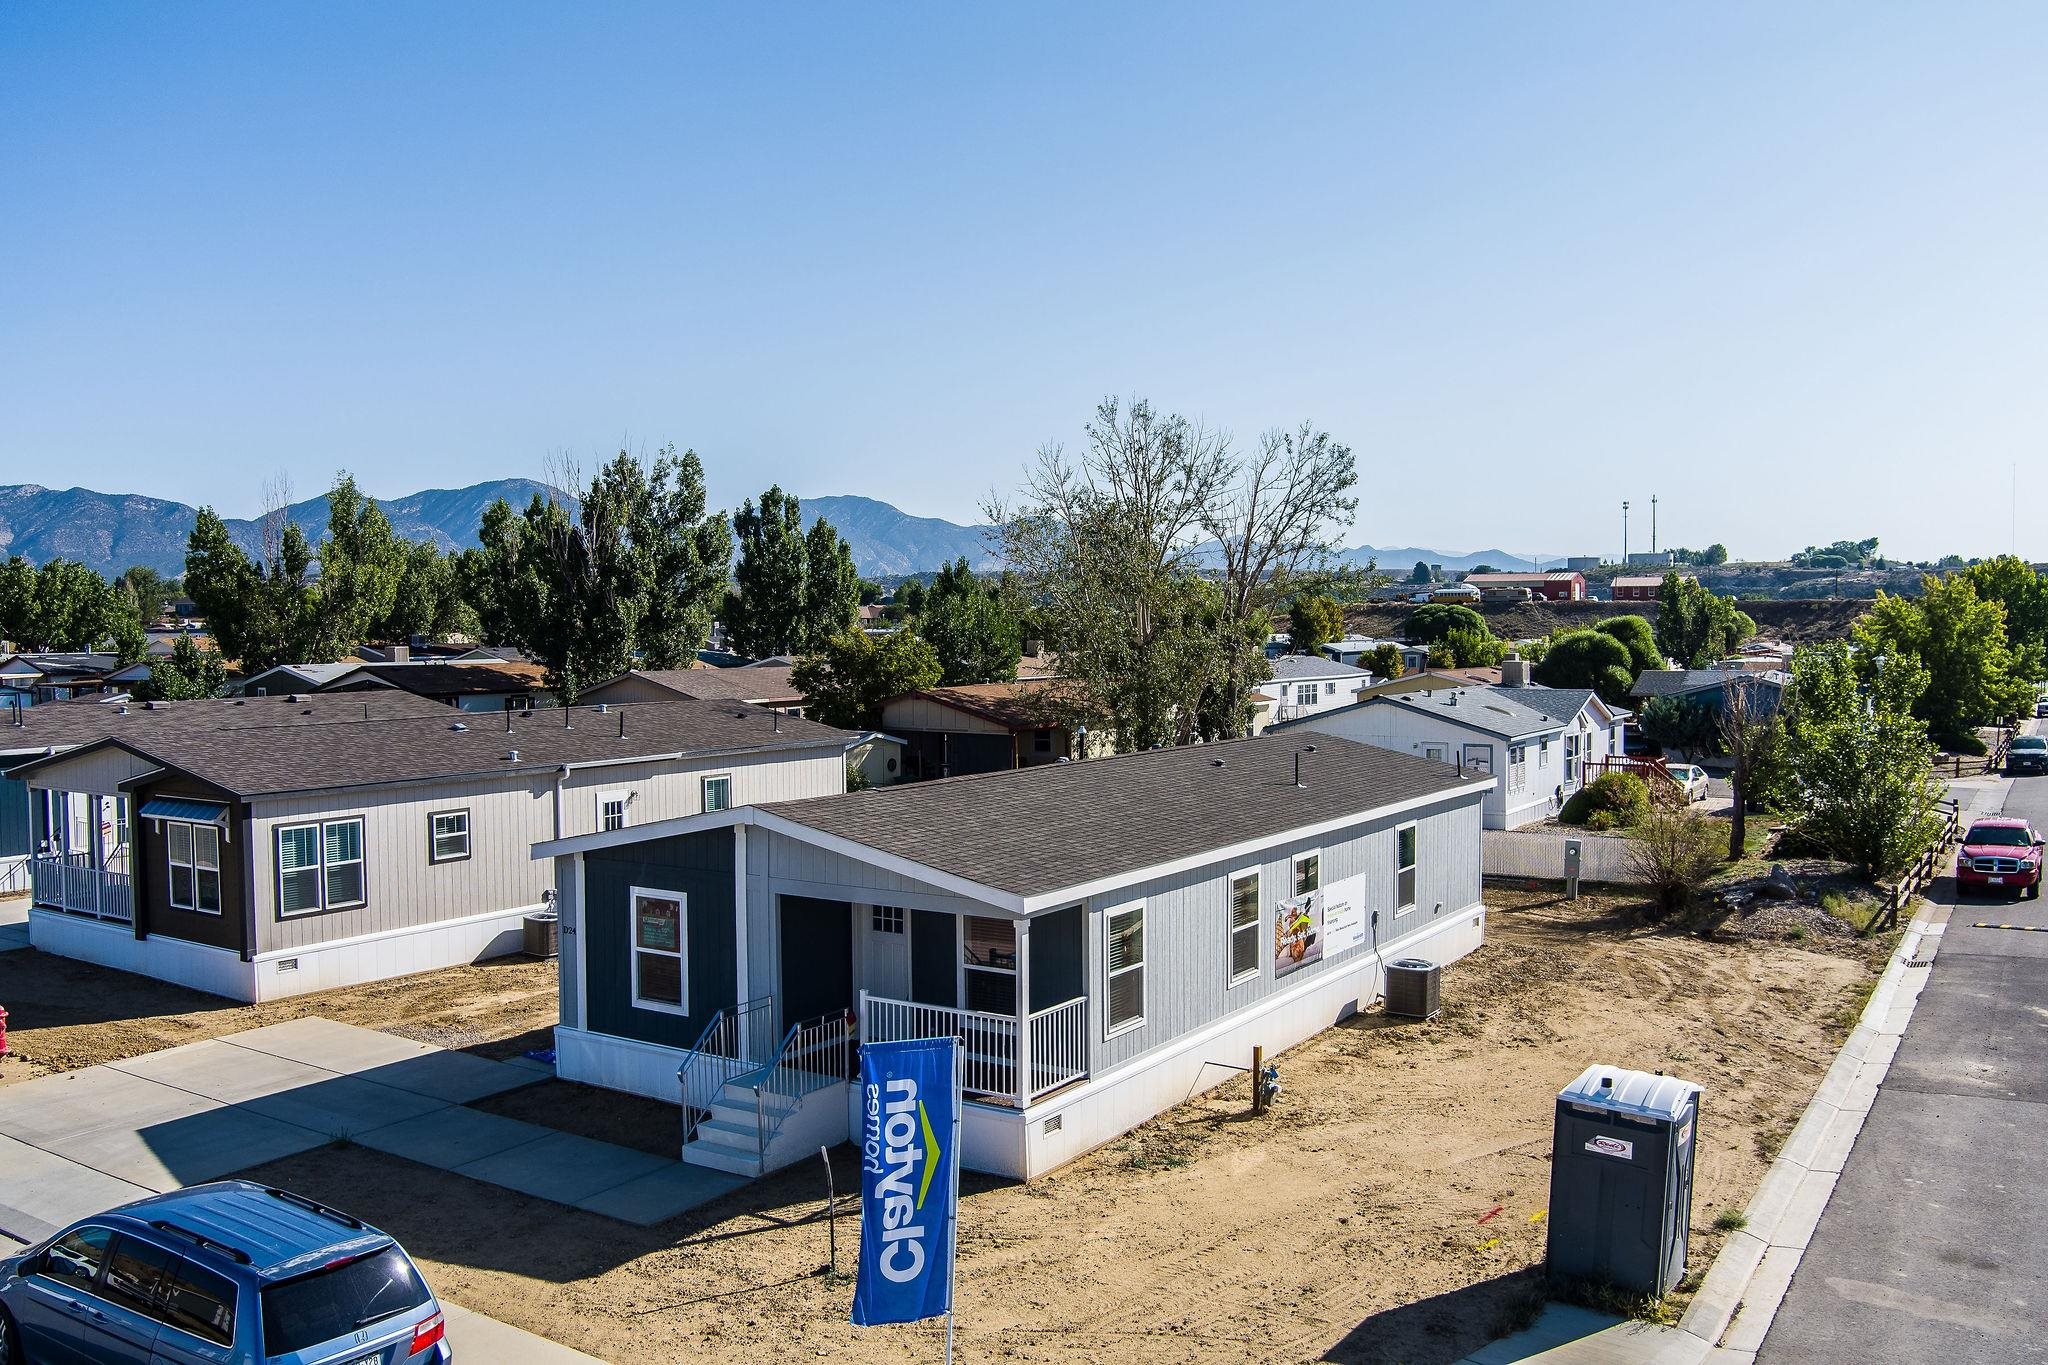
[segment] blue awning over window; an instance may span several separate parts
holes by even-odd
[[[184,798],[151,798],[142,805],[139,815],[146,819],[165,819],[221,825],[227,824],[228,807],[222,803]]]

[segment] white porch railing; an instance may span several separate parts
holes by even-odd
[[[963,1041],[963,1088],[970,1094],[1000,1099],[1023,1107],[1052,1090],[1086,1076],[1086,999],[1078,997],[1030,1015],[1026,1032],[1016,1017],[892,999],[861,993],[861,1041],[886,1042],[918,1038],[957,1037]],[[1020,1067],[1020,1036],[1025,1044]]]
[[[128,873],[91,867],[87,854],[37,855],[33,861],[33,904],[123,923],[133,923],[132,880]]]

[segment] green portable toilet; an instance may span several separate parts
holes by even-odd
[[[1700,1085],[1668,1076],[1595,1065],[1559,1093],[1556,1103],[1546,1265],[1552,1278],[1592,1280],[1630,1291],[1662,1296],[1684,1276],[1689,1232]]]

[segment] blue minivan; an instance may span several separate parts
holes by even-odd
[[[407,1254],[394,1239],[348,1215],[291,1192],[242,1181],[223,1181],[156,1196],[89,1217],[16,1256],[0,1259],[0,1365],[446,1365],[451,1360],[441,1307]]]

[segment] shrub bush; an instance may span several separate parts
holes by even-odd
[[[1632,827],[1650,810],[1651,802],[1647,784],[1638,776],[1625,772],[1612,772],[1600,775],[1567,800],[1558,817],[1562,823],[1601,830]]]

